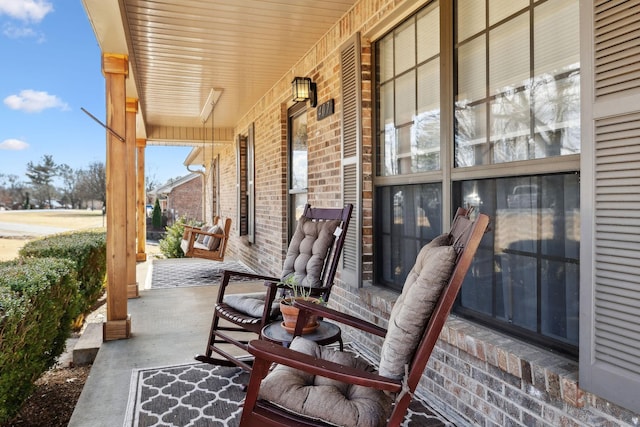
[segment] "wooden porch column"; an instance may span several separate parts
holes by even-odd
[[[136,261],[143,262],[147,260],[146,249],[146,200],[145,177],[144,171],[145,169],[145,157],[146,139],[136,139],[137,157],[137,229],[137,246]]]
[[[128,74],[128,55],[104,53],[102,57],[102,69],[106,82],[106,113],[107,127],[114,132],[107,132],[106,163],[106,182],[107,266],[107,320],[103,325],[103,339],[107,341],[117,339],[130,338],[131,320],[127,312],[127,217],[126,213],[127,193],[127,175],[125,171],[127,160],[126,142],[121,141],[118,136],[126,139],[126,116],[125,112],[126,98],[125,80]]]
[[[127,242],[126,260],[127,282],[127,294],[128,298],[135,298],[139,297],[138,284],[136,280],[136,193],[137,189],[136,170],[136,116],[138,109],[138,98],[128,98],[126,100],[126,206],[127,228],[126,242]]]

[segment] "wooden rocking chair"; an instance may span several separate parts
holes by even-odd
[[[288,348],[263,340],[254,340],[249,343],[249,350],[255,357],[240,425],[244,427],[253,426],[341,426],[358,427],[397,426],[402,423],[413,394],[427,363],[482,237],[488,227],[489,217],[480,213],[473,222],[465,209],[459,209],[450,232],[438,237],[422,249],[390,316],[388,330],[346,314],[309,302],[295,302],[301,311],[294,335],[298,335],[307,317],[314,314],[358,329],[385,338],[382,346],[379,371],[375,372],[359,357],[327,347],[322,347],[311,341],[297,336]]]
[[[214,219],[213,226],[209,227],[198,227],[185,225],[181,243],[181,247],[186,257],[195,257],[219,261],[223,261],[231,226],[231,218],[223,218],[216,216]]]
[[[328,300],[338,266],[353,208],[353,204],[348,204],[343,208],[313,208],[307,204],[290,243],[280,278],[229,270],[224,271],[213,313],[213,318],[205,353],[194,358],[199,361],[224,366],[239,366],[246,370],[251,371],[250,361],[233,355],[219,344],[231,344],[243,350],[246,355],[248,341],[259,336],[262,328],[272,322],[279,314],[278,306],[274,303],[279,289],[283,289],[283,281],[292,276],[297,283],[310,289],[313,296],[321,296],[324,300]],[[263,281],[266,288],[264,292],[245,294],[226,294],[227,288],[233,285],[231,277]],[[211,357],[214,352],[225,359]]]

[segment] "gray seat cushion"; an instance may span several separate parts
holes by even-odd
[[[457,254],[453,246],[446,246],[450,243],[448,235],[441,235],[428,244],[424,246],[418,255],[414,266],[408,275],[401,294],[396,301],[391,312],[387,332],[381,351],[381,358],[379,370],[380,375],[396,379],[402,378],[405,373],[405,365],[409,363],[444,287],[448,282],[456,260]]]
[[[266,293],[262,292],[258,292],[254,293],[230,294],[224,296],[223,301],[224,303],[241,313],[254,317],[260,318],[263,315],[266,296]],[[279,302],[275,301],[272,306],[271,311],[271,315],[274,316],[279,312]]]
[[[370,427],[385,426],[392,409],[393,397],[381,391],[361,386],[348,384],[322,377],[313,375],[282,365],[277,365],[263,381],[260,389],[259,398],[269,401],[288,410],[311,418],[318,419],[340,426],[357,427]],[[367,362],[352,353],[337,351],[331,348],[319,346],[314,342],[301,337],[296,337],[289,348],[297,351],[334,362],[362,369],[373,370]]]

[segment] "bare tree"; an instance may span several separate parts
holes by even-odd
[[[95,162],[90,164],[87,169],[78,172],[78,184],[79,198],[88,202],[95,200],[101,201],[104,207],[106,200],[106,171],[104,163],[100,162]]]
[[[9,174],[10,175],[0,174],[0,206],[11,209],[17,209],[23,207],[28,194],[25,183],[19,181],[19,177],[17,175]]]
[[[79,184],[81,175],[80,170],[75,170],[66,164],[61,164],[59,167],[59,175],[62,179],[63,184],[60,190],[62,203],[66,205],[68,204],[73,208],[80,207],[80,205]]]

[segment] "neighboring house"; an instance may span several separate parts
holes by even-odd
[[[456,206],[469,203],[492,217],[491,232],[484,237],[454,310],[441,335],[418,392],[448,413],[458,414],[462,425],[639,425],[640,415],[640,122],[640,0],[353,0],[332,25],[322,27],[322,19],[344,1],[326,3],[301,0],[235,2],[231,12],[225,2],[196,0],[198,19],[168,2],[151,2],[146,10],[133,1],[84,0],[104,54],[126,54],[128,62],[106,76],[116,82],[125,72],[132,83],[145,82],[139,90],[148,144],[188,144],[205,153],[192,163],[205,167],[205,219],[218,214],[234,218],[227,253],[258,271],[279,275],[290,233],[305,201],[317,206],[356,205],[330,305],[384,325],[420,247],[447,228]],[[317,84],[317,103],[292,101],[292,77],[309,76]],[[375,353],[380,344],[375,338],[344,332],[355,345]],[[212,115],[207,95],[212,86],[224,90]],[[321,30],[310,44],[302,43],[315,27]],[[181,109],[177,98],[200,103]],[[176,37],[186,27],[195,38]],[[114,53],[115,42],[126,39],[127,43]],[[175,117],[158,113],[175,110]],[[113,16],[118,22],[99,22]]]
[[[147,193],[153,198],[152,206],[158,198],[163,214],[167,216],[168,222],[170,224],[177,219],[183,216],[189,220],[203,221],[203,215],[202,202],[203,198],[202,175],[197,173],[193,173],[176,179],[171,179],[165,184]]]

